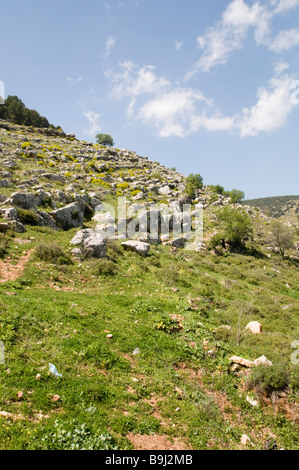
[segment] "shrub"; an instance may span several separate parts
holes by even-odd
[[[18,217],[20,221],[20,222],[26,225],[30,225],[34,226],[39,225],[39,218],[37,214],[34,212],[35,211],[18,208],[17,207]]]
[[[203,179],[201,175],[199,174],[191,174],[187,177],[186,181],[186,185],[185,190],[188,196],[192,198],[193,200],[196,196],[196,191],[203,188]]]
[[[116,275],[118,271],[118,267],[113,261],[104,259],[93,260],[91,270],[94,275],[106,275],[104,276],[111,275]]]
[[[42,243],[37,246],[35,252],[36,257],[41,260],[44,261],[55,264],[72,264],[72,261],[68,256],[60,247],[55,244],[48,244]]]
[[[271,366],[260,365],[254,369],[249,379],[248,384],[249,388],[259,387],[269,397],[273,392],[285,389],[289,383],[289,372],[284,364],[279,364]]]
[[[2,233],[0,233],[0,258],[2,258],[7,254],[7,250],[9,243],[9,242],[6,236]]]

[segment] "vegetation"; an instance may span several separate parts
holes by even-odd
[[[110,134],[97,134],[96,137],[96,142],[101,145],[106,146],[114,146],[114,141]]]
[[[204,245],[199,251],[180,248],[161,243],[151,244],[149,254],[144,258],[123,248],[120,240],[107,240],[107,255],[104,259],[84,258],[84,250],[75,250],[70,242],[80,229],[56,230],[39,225],[42,211],[45,220],[51,209],[64,207],[80,195],[87,207],[82,228],[94,229],[97,222],[93,219],[95,204],[105,202],[117,210],[117,193],[122,190],[133,203],[132,193],[140,187],[145,200],[169,203],[169,197],[147,192],[146,181],[158,178],[162,182],[168,181],[165,169],[157,164],[139,167],[133,153],[128,160],[109,161],[105,149],[78,141],[11,126],[1,132],[2,154],[0,168],[12,185],[0,188],[2,200],[24,187],[34,194],[38,210],[25,211],[18,208],[19,220],[24,221],[26,231],[21,233],[6,229],[12,222],[1,217],[2,229],[7,232],[0,235],[0,340],[5,344],[5,363],[0,365],[0,450],[38,450],[105,449],[133,450],[139,438],[148,447],[153,440],[167,450],[174,446],[196,450],[226,450],[245,449],[240,440],[243,433],[250,437],[249,448],[299,450],[298,425],[299,373],[294,346],[299,337],[298,253],[291,245],[282,256],[275,240],[269,244],[267,237],[273,237],[273,223],[252,208],[242,208],[216,197],[226,191],[219,185],[214,194],[216,204],[211,204],[209,190],[199,189],[208,200],[204,215]],[[252,367],[233,364],[232,355],[253,361],[264,355],[273,365]],[[253,334],[245,327],[254,320],[262,325],[261,334]],[[190,179],[194,183],[192,196],[202,183],[201,178]],[[59,375],[54,375],[48,364],[55,364]],[[38,154],[29,158],[23,156],[32,149]],[[121,177],[128,187],[116,188]],[[43,169],[38,166],[43,154]],[[66,182],[65,173],[71,175]]]
[[[191,174],[187,177],[186,181],[186,185],[185,190],[188,196],[193,199],[196,197],[196,191],[202,189],[203,185],[203,177],[199,174]]]
[[[226,206],[216,212],[217,220],[218,218],[219,229],[217,234],[212,237],[210,245],[213,248],[220,246],[224,249],[228,248],[232,251],[244,251],[246,242],[252,237],[252,231],[253,229],[251,220],[247,213],[243,210],[232,208],[230,206]]]
[[[299,215],[299,195],[295,196],[288,196],[268,197],[264,198],[247,200],[243,201],[243,203],[256,207],[260,208],[263,212],[270,216],[277,218],[282,217],[280,216],[288,215],[293,212]]]
[[[267,242],[273,247],[278,249],[283,258],[285,254],[285,251],[289,249],[293,246],[294,234],[292,230],[279,220],[273,220],[269,226],[270,234],[267,239]]]
[[[4,105],[0,106],[0,119],[2,119],[21,125],[38,127],[39,128],[46,128],[51,127],[47,119],[39,114],[36,110],[28,109],[25,105],[17,96],[13,96],[9,95],[5,101]]]

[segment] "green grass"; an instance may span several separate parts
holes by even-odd
[[[152,247],[150,256],[144,259],[133,253],[124,251],[117,243],[112,243],[108,250],[114,260],[107,263],[86,261],[70,265],[61,263],[55,257],[45,261],[32,257],[21,278],[1,285],[1,339],[5,344],[5,365],[0,365],[0,410],[25,419],[0,419],[0,449],[77,448],[132,448],[127,433],[158,434],[179,437],[194,449],[237,449],[242,433],[250,434],[256,448],[263,448],[264,442],[257,431],[267,427],[276,435],[279,446],[298,449],[298,436],[295,424],[282,414],[279,418],[271,407],[254,409],[246,401],[245,378],[230,373],[229,357],[234,354],[253,360],[263,354],[277,365],[283,365],[291,373],[291,343],[299,336],[298,313],[298,272],[295,266],[276,259],[261,260],[240,255],[217,256],[207,253],[180,252],[173,255],[168,247]],[[22,237],[32,239],[31,248],[56,242],[54,252],[66,255],[73,232],[54,232],[49,229],[32,227]],[[226,393],[231,420],[225,419],[219,403],[208,392]],[[259,337],[245,334],[244,329],[250,320],[259,320],[263,326],[263,333]],[[159,401],[158,412],[166,426],[154,414],[155,408],[148,403],[153,396]],[[49,374],[49,363],[55,364],[62,377],[57,378]],[[224,336],[216,329],[223,324],[231,325],[231,330]],[[198,300],[198,310],[192,310],[187,300],[191,297]],[[214,353],[209,355],[202,342],[207,340]],[[192,371],[200,371],[200,380],[192,379]],[[242,410],[243,423],[239,424],[238,413]],[[17,391],[23,391],[22,399],[18,400]],[[275,277],[274,266],[282,272]],[[59,401],[52,401],[53,395],[59,395]],[[8,291],[15,292],[13,296],[4,295]],[[141,354],[132,354],[137,347]],[[61,437],[66,433],[69,437],[65,440]],[[109,340],[107,331],[114,335]],[[39,419],[39,413],[48,417]],[[183,316],[181,329],[179,320]]]

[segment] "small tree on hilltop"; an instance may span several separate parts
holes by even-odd
[[[114,146],[114,142],[112,136],[108,134],[97,134],[96,136],[96,140],[98,144],[106,146]]]
[[[227,192],[228,196],[231,198],[231,202],[234,203],[238,203],[242,201],[245,197],[245,193],[243,191],[235,189],[231,189],[233,190]]]
[[[192,198],[193,200],[196,196],[196,190],[202,189],[203,187],[203,177],[199,174],[191,174],[187,177],[186,181],[186,185],[185,190],[188,196]]]

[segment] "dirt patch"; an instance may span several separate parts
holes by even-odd
[[[161,435],[146,435],[136,434],[130,433],[127,437],[134,446],[134,450],[191,450],[188,446],[178,438],[173,438],[175,439],[170,440],[169,436]]]
[[[22,257],[18,260],[17,264],[11,264],[11,259],[9,258],[3,261],[0,261],[0,283],[4,283],[8,281],[13,281],[20,277],[22,273],[24,270],[25,266],[29,260],[33,251],[34,250],[30,250],[26,252],[25,251]]]

